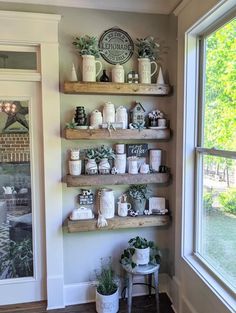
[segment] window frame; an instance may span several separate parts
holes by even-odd
[[[202,61],[200,57],[200,48],[202,37],[218,28],[234,17],[236,12],[235,5],[232,1],[223,1],[189,29],[185,32],[184,89],[183,143],[183,167],[182,176],[183,180],[182,187],[182,214],[181,257],[224,304],[228,308],[233,312],[235,309],[235,292],[227,286],[222,281],[206,263],[202,257],[198,254],[198,247],[196,243],[198,235],[196,221],[200,218],[199,209],[199,193],[203,191],[196,192],[196,188],[202,180],[201,175],[196,175],[201,165],[201,155],[209,154],[228,157],[235,158],[236,154],[234,151],[225,151],[214,149],[209,149],[200,147],[198,138],[202,138],[202,133],[198,131],[203,127],[202,113],[199,104],[202,99],[202,89],[199,83],[201,73],[200,69],[200,65]]]

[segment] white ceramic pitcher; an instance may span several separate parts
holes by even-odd
[[[138,58],[138,64],[139,82],[142,83],[151,83],[151,78],[156,72],[158,67],[156,62],[154,61],[150,61],[150,59],[148,58]],[[151,71],[151,66],[154,65],[154,71]]]
[[[91,55],[82,55],[83,62],[82,63],[82,78],[84,82],[95,82],[96,80],[96,78],[100,73],[102,69],[102,64],[100,61],[96,60],[95,61],[95,57]],[[99,68],[97,72],[96,70],[96,64],[99,64]]]

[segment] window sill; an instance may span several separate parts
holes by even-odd
[[[206,266],[199,256],[195,255],[189,255],[191,254],[183,256],[184,260],[210,289],[227,308],[233,312],[235,312],[235,291],[230,289],[230,288],[225,287],[223,283],[216,277],[211,272]]]

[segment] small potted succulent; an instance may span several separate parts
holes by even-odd
[[[152,241],[148,241],[147,239],[137,236],[135,237],[130,239],[128,243],[129,243],[129,247],[128,248],[124,250],[123,254],[121,256],[120,263],[125,266],[130,266],[133,268],[138,265],[144,265],[150,263],[155,265],[160,264],[160,257],[161,259],[160,251],[157,245]]]
[[[90,148],[85,150],[85,159],[87,159],[87,163],[85,167],[85,170],[86,174],[91,175],[98,174],[98,169],[96,161],[97,161],[98,156],[97,149],[95,148]]]
[[[96,81],[96,77],[98,76],[102,69],[102,63],[99,61],[94,59],[99,57],[100,56],[100,52],[98,46],[98,40],[96,37],[92,36],[84,35],[86,36],[75,37],[73,44],[77,50],[78,50],[80,55],[82,56],[83,62],[82,74],[82,78],[84,82],[94,82]],[[96,62],[100,67],[98,71],[96,71]]]
[[[119,305],[118,280],[114,270],[111,263],[111,258],[108,258],[108,260],[102,258],[101,261],[101,269],[95,272],[97,282],[96,291],[96,311],[99,313],[117,313],[119,309]]]
[[[112,148],[108,146],[103,145],[97,149],[97,158],[99,162],[99,173],[102,174],[109,174],[110,172],[111,166],[109,162],[109,160],[115,159],[115,154]]]
[[[138,212],[139,215],[142,215],[144,212],[146,205],[146,201],[149,197],[149,195],[150,191],[148,190],[147,185],[141,184],[137,184],[139,185],[131,185],[128,190],[128,194],[131,200],[133,210],[137,212]]]

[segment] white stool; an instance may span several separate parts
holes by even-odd
[[[131,313],[132,307],[132,294],[133,280],[133,276],[138,275],[148,275],[148,279],[149,285],[148,283],[149,289],[149,295],[151,294],[151,290],[152,286],[151,287],[152,279],[152,274],[154,278],[155,295],[156,301],[156,313],[160,313],[159,304],[159,286],[158,277],[159,269],[160,265],[146,264],[148,265],[140,265],[133,268],[129,265],[122,265],[123,269],[126,271],[128,279],[128,287],[127,285],[128,293],[128,313]]]

